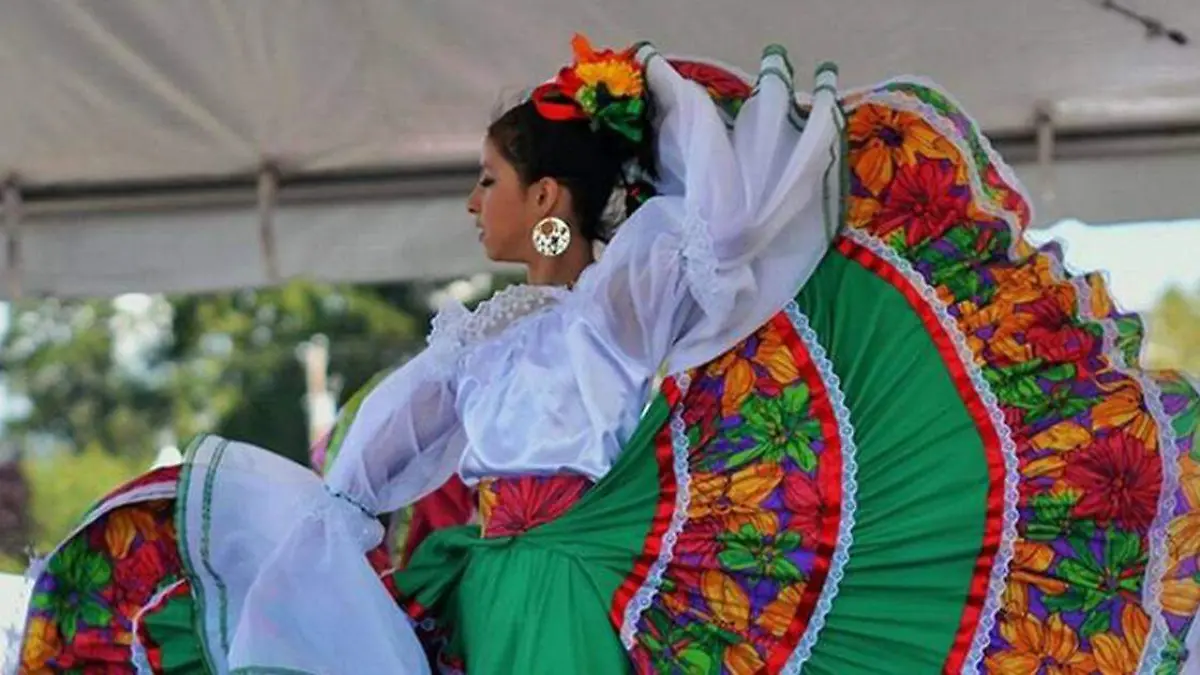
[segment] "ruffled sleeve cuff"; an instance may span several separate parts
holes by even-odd
[[[719,272],[719,263],[715,250],[712,234],[707,222],[699,216],[690,214],[684,218],[680,227],[681,245],[680,254],[682,258],[684,280],[691,296],[707,317],[726,317],[731,311],[737,290]]]

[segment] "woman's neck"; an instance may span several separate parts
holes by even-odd
[[[594,257],[591,242],[580,241],[571,245],[561,256],[553,257],[539,256],[527,265],[527,282],[532,285],[572,287],[586,268],[594,262]]]

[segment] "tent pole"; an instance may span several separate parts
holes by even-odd
[[[78,218],[109,214],[130,214],[212,209],[244,210],[262,206],[262,187],[274,189],[273,209],[340,203],[389,202],[465,196],[478,175],[477,165],[465,163],[436,165],[423,170],[412,167],[376,167],[368,171],[310,172],[288,171],[287,184],[283,186],[278,170],[269,165],[254,173],[217,179],[122,183],[41,185],[21,182],[21,218],[26,223],[45,218]],[[1123,129],[1107,128],[1090,131],[1067,125],[1058,105],[1043,107],[1023,129],[992,133],[992,145],[1015,169],[1045,167],[1047,157],[1053,160],[1056,174],[1062,162],[1106,160],[1146,157],[1193,157],[1200,152],[1200,118],[1186,125]],[[268,170],[274,173],[274,178],[261,175]]]
[[[21,252],[20,239],[21,209],[22,203],[20,190],[15,177],[11,177],[3,183],[2,192],[2,199],[4,218],[4,230],[6,242],[5,253],[5,282],[10,300],[18,300],[21,296]]]
[[[277,203],[279,182],[279,173],[273,165],[265,163],[259,172],[257,196],[259,235],[261,249],[267,281],[271,284],[280,283],[280,276],[274,227],[274,217]]]
[[[1054,118],[1048,106],[1039,106],[1035,114],[1035,134],[1036,162],[1038,166],[1041,197],[1043,204],[1049,205],[1053,204],[1056,198],[1054,169],[1056,132]]]

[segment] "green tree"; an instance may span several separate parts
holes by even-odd
[[[343,399],[384,368],[401,362],[421,346],[429,314],[416,289],[407,285],[384,287],[337,287],[299,282],[278,289],[254,290],[177,299],[173,303],[172,337],[153,358],[157,366],[175,373],[169,380],[176,427],[182,432],[209,431],[258,445],[305,463],[308,449],[304,369],[297,356],[297,346],[319,334],[328,337],[330,345],[329,370],[341,380]],[[197,417],[185,424],[189,414]]]
[[[146,464],[133,458],[107,452],[95,446],[80,453],[63,454],[26,458],[20,463],[30,486],[30,511],[34,525],[32,547],[43,554],[59,542],[80,520],[90,507],[110,491],[146,470]]]
[[[0,346],[0,361],[9,395],[23,403],[23,412],[7,421],[5,433],[24,453],[32,448],[80,450],[95,448],[148,459],[162,440],[161,431],[168,426],[170,406],[151,374],[128,369],[120,362],[113,328],[119,313],[111,301],[47,301],[19,303],[13,307],[11,325]]]
[[[12,571],[16,561],[21,559],[32,538],[32,520],[29,507],[29,486],[19,462],[6,458],[0,462],[0,571]],[[10,454],[7,448],[0,447],[0,457]]]
[[[168,298],[156,297],[136,312],[112,300],[52,300],[17,303],[0,347],[0,363],[10,398],[19,402],[5,429],[5,441],[17,456],[28,492],[20,505],[3,503],[5,510],[32,513],[32,523],[2,518],[0,567],[20,567],[20,551],[32,543],[41,551],[59,540],[97,498],[146,469],[159,449],[201,432],[213,432],[260,445],[304,463],[308,446],[303,368],[296,355],[296,345],[321,333],[330,339],[330,371],[342,380],[344,398],[378,371],[400,361],[419,348],[430,316],[424,299],[433,285],[339,286],[297,282],[283,287]]]
[[[422,347],[431,313],[428,299],[445,284],[411,283],[364,286],[332,285],[300,281],[279,288],[242,290],[183,297],[153,297],[136,310],[112,300],[54,300],[18,303],[0,348],[0,364],[10,396],[23,403],[7,423],[6,439],[23,458],[21,468],[29,487],[33,523],[22,525],[41,551],[59,540],[94,501],[120,483],[143,471],[162,446],[181,443],[203,431],[251,442],[306,464],[309,447],[304,372],[296,346],[320,334],[329,340],[329,372],[339,380],[341,403],[381,370],[399,364]],[[479,298],[491,293],[486,278],[469,287]]]
[[[1200,291],[1189,293],[1174,287],[1164,294],[1151,315],[1148,328],[1149,346],[1148,355],[1152,364],[1157,367],[1180,369],[1193,375],[1200,376]]]

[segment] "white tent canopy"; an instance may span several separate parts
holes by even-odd
[[[752,71],[762,46],[773,41],[787,45],[800,73],[826,59],[839,62],[844,86],[866,85],[897,74],[924,74],[952,91],[995,139],[1036,196],[1042,223],[1073,217],[1092,222],[1171,219],[1200,215],[1200,46],[1150,38],[1142,24],[1097,0],[858,0],[854,3],[765,0],[738,4],[720,0],[514,0],[484,4],[475,0],[195,0],[172,2],[157,0],[7,0],[0,28],[0,171],[9,178],[3,294],[104,295],[132,291],[195,291],[266,283],[296,276],[363,281],[469,273],[485,266],[463,207],[483,126],[502,92],[543,80],[569,57],[569,35],[578,29],[604,45],[648,38],[667,53],[701,55]],[[1200,40],[1200,4],[1193,0],[1125,0],[1122,6]],[[272,217],[260,220],[256,204],[273,204]]]

